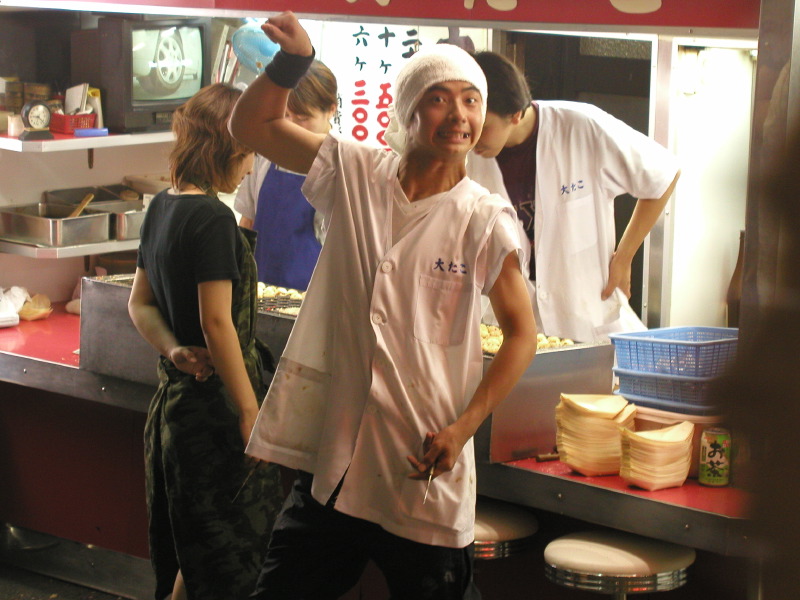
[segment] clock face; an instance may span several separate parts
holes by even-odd
[[[50,108],[43,102],[36,101],[26,104],[22,111],[22,117],[28,127],[36,129],[45,129],[49,127],[51,116]]]

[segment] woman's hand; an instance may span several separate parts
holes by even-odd
[[[279,45],[284,52],[300,56],[310,56],[313,51],[313,47],[306,31],[300,24],[296,16],[291,11],[287,11],[269,19],[262,25],[262,29],[269,39]]]
[[[214,372],[213,362],[210,354],[207,348],[195,346],[175,346],[169,353],[168,359],[182,372],[195,376],[196,380],[202,382],[207,380]]]

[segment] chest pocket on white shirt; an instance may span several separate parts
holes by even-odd
[[[596,246],[597,242],[597,219],[593,195],[578,197],[559,204],[559,214],[561,223],[560,230],[565,248],[568,254],[576,254],[588,248]]]
[[[461,344],[464,338],[471,297],[469,285],[463,282],[433,277],[426,275],[420,275],[415,305],[414,328],[414,336],[422,342],[447,346]]]

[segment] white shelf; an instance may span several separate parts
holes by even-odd
[[[35,258],[45,258],[54,259],[84,256],[139,249],[139,239],[121,241],[113,240],[109,241],[71,246],[55,247],[39,246],[4,240],[0,240],[0,252]]]
[[[16,138],[0,135],[0,150],[20,152],[40,153],[62,151],[89,150],[97,148],[106,148],[169,142],[174,139],[172,131],[135,134],[117,134],[105,136],[83,138],[63,137],[53,140],[21,141]],[[11,254],[33,258],[54,259],[76,257],[138,249],[139,239],[121,241],[113,240],[105,242],[58,247],[39,246],[22,242],[0,240],[0,253]]]
[[[0,150],[6,150],[18,152],[33,152],[38,153],[116,147],[145,144],[169,142],[174,140],[172,131],[135,134],[113,134],[106,136],[30,141],[21,141],[17,138],[5,136],[0,136]]]

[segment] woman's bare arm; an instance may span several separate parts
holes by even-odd
[[[198,293],[201,325],[215,368],[239,412],[240,430],[244,443],[248,442],[258,411],[257,400],[245,366],[237,333],[231,316],[232,296],[232,280],[227,280],[202,282],[198,286]]]
[[[209,352],[206,348],[193,346],[183,346],[176,338],[169,325],[164,318],[158,306],[145,270],[137,268],[128,305],[129,314],[135,326],[144,339],[149,343],[163,356],[171,360],[178,369],[188,374],[194,375],[200,382],[208,378],[213,371],[213,366]]]

